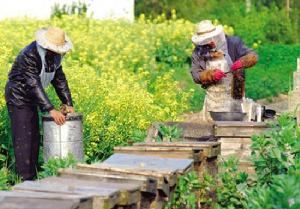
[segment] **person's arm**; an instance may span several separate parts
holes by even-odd
[[[231,67],[232,70],[235,71],[244,68],[249,68],[253,66],[257,63],[258,59],[258,55],[251,49],[246,46],[240,38],[238,38],[238,41],[236,45],[236,52],[238,59],[239,60],[235,61]]]
[[[199,58],[199,57],[194,50],[191,58],[192,60],[191,68],[190,71],[193,79],[196,84],[202,84],[200,85],[204,88],[206,88],[211,85],[216,83],[219,80],[226,76],[224,73],[217,69],[215,70],[208,70],[204,69],[205,63],[204,61]]]
[[[71,107],[73,106],[71,94],[70,92],[66,78],[61,66],[56,70],[53,80],[51,82],[58,96],[62,103],[67,105],[67,106]]]

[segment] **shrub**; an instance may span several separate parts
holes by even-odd
[[[58,170],[61,168],[67,168],[75,166],[77,162],[72,154],[69,154],[67,157],[63,158],[57,158],[57,157],[48,159],[48,162],[43,165],[42,166],[42,171],[38,173],[38,177],[39,179],[44,178],[51,176],[55,176],[58,175]]]
[[[252,137],[252,143],[251,147],[252,151],[251,155],[254,164],[258,179],[258,184],[270,184],[274,175],[278,175],[287,174],[288,172],[297,168],[297,162],[300,162],[300,144],[299,146],[300,133],[299,129],[296,124],[295,119],[286,115],[282,116],[278,119],[278,123],[273,124],[271,131],[264,134],[260,136],[256,136]]]

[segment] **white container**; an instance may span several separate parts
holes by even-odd
[[[43,136],[44,161],[47,162],[49,158],[58,157],[62,158],[67,157],[69,153],[73,155],[77,161],[82,161],[84,156],[83,147],[83,134],[82,115],[75,113],[71,113],[66,116],[66,121],[64,125],[60,126],[56,124],[51,116],[42,116],[44,137]]]

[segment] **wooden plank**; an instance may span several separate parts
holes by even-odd
[[[131,170],[145,172],[153,173],[153,172],[157,173],[161,173],[169,175],[173,175],[174,173],[178,173],[183,174],[192,167],[193,160],[187,159],[182,159],[166,158],[156,157],[144,156],[129,154],[114,154],[103,162],[100,166],[105,166],[121,168],[131,171]]]
[[[94,175],[90,174],[89,177],[94,176],[92,177],[93,179],[95,175],[101,174],[108,175],[118,175],[123,177],[126,178],[126,177],[131,178],[149,177],[155,179],[157,183],[157,189],[161,191],[165,196],[169,196],[170,192],[170,188],[171,187],[175,185],[176,181],[176,175],[174,174],[168,178],[167,178],[165,174],[159,173],[154,173],[149,174],[149,172],[143,172],[139,171],[135,172],[133,171],[129,171],[122,169],[106,167],[93,164],[92,165],[84,164],[77,164],[77,168],[80,172],[91,173],[96,174]],[[85,178],[86,174],[82,175],[82,173],[80,174],[76,174],[76,177]],[[170,187],[170,179],[171,179],[171,181],[172,185]]]
[[[30,203],[36,203],[30,207],[29,206],[30,209],[35,208],[42,208],[44,209],[43,205],[45,202],[45,209],[48,203],[49,205],[49,201],[53,201],[53,205],[58,205],[56,204],[61,203],[65,205],[65,209],[91,209],[92,207],[92,197],[88,195],[54,193],[44,192],[19,191],[12,191],[8,192],[0,191],[0,199],[1,199],[0,203],[1,209],[3,208],[7,209],[6,205],[15,205],[19,202],[23,202],[25,206],[26,205]]]
[[[219,142],[193,142],[183,141],[181,142],[153,142],[139,143],[135,143],[134,146],[140,146],[159,147],[168,147],[172,146],[173,147],[177,147],[180,149],[184,147],[191,147],[201,149],[203,150],[203,155],[207,157],[214,157],[219,155],[220,153],[221,147],[221,143]]]
[[[85,194],[89,195],[93,197],[93,209],[109,209],[114,208],[117,204],[120,197],[120,193],[117,189],[105,187],[101,187],[94,185],[88,185],[81,181],[71,180],[73,181],[66,181],[62,178],[55,178],[49,181],[46,178],[46,181],[42,180],[38,181],[26,181],[20,184],[15,185],[14,188],[15,191],[23,191],[46,192],[54,193],[69,194]]]
[[[146,140],[144,141],[151,142],[152,142],[154,138],[160,135],[159,130],[159,126],[162,125],[169,126],[174,126],[178,128],[181,132],[181,136],[180,137],[186,140],[199,141],[203,141],[210,140],[214,138],[214,124],[212,123],[199,123],[179,122],[157,122],[155,123],[154,123],[148,128]]]
[[[72,200],[62,200],[44,199],[40,199],[22,198],[8,197],[4,197],[0,195],[1,200],[0,201],[0,209],[71,209],[78,208],[80,203],[77,202]]]
[[[170,158],[187,159],[191,159],[195,162],[200,162],[200,156],[202,151],[200,148],[186,147],[175,147],[167,146],[169,147],[160,146],[162,147],[156,146],[152,146],[154,147],[148,146],[130,146],[128,147],[115,147],[114,149],[114,153],[119,153],[132,154],[146,156],[153,156],[165,158]]]
[[[53,183],[59,182],[60,184],[67,185],[71,186],[76,184],[79,185],[91,186],[95,187],[104,188],[117,189],[120,193],[120,195],[118,201],[118,205],[126,206],[134,204],[137,204],[140,200],[140,187],[139,185],[124,183],[109,183],[96,181],[77,179],[71,178],[53,177],[49,177],[51,178],[46,178],[41,180],[42,182]]]
[[[256,134],[256,135],[262,133],[268,129],[268,127],[266,123],[260,122],[243,122],[233,121],[229,121],[227,122],[223,121],[221,122],[215,122],[215,129],[214,127],[216,137],[247,137],[252,138],[250,137]]]
[[[61,177],[78,179],[87,180],[97,181],[111,183],[122,183],[138,185],[141,187],[141,191],[147,193],[152,194],[152,195],[156,193],[157,187],[157,180],[154,178],[143,176],[139,176],[135,175],[135,176],[130,175],[122,176],[118,174],[114,174],[105,172],[97,171],[90,172],[85,170],[66,168],[68,169],[60,169],[58,172]]]

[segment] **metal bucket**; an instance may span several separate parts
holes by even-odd
[[[47,162],[49,158],[58,157],[62,158],[68,156],[69,153],[73,155],[77,161],[82,161],[84,156],[83,147],[83,134],[82,115],[77,113],[69,113],[66,117],[66,121],[64,125],[60,126],[56,124],[51,116],[42,116],[43,126],[43,130],[44,134],[43,141],[44,161]]]

